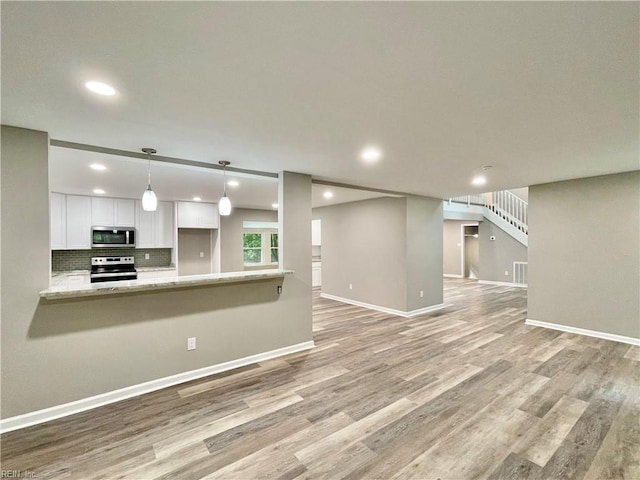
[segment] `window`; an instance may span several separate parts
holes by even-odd
[[[278,234],[276,233],[271,233],[270,238],[270,251],[271,263],[278,263]]]
[[[243,235],[243,257],[245,266],[273,265],[278,263],[279,256],[278,253],[278,235],[275,231],[266,229],[260,230],[251,230],[245,229]]]
[[[244,257],[244,264],[262,264],[262,233],[244,233],[243,237]]]

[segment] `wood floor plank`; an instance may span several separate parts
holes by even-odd
[[[491,474],[488,478],[488,480],[528,480],[535,477],[539,473],[540,467],[534,463],[513,453],[511,453]]]
[[[563,396],[535,427],[524,433],[523,437],[513,446],[512,450],[521,456],[542,467],[547,463],[588,406],[587,402],[565,396]]]
[[[178,385],[65,418],[1,435],[0,442],[1,469],[30,470],[41,478],[91,480],[196,480],[222,478],[238,480],[268,479],[369,479],[418,478],[422,480],[512,479],[637,480],[640,476],[640,347],[526,325],[527,289],[480,284],[471,280],[444,281],[444,309],[410,319],[321,298],[319,289],[312,290],[315,348]]]

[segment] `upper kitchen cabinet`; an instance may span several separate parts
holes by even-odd
[[[177,220],[178,228],[196,228],[217,229],[219,226],[219,220],[217,204],[194,202],[178,202],[178,218]]]
[[[66,217],[66,198],[65,194],[55,193],[50,194],[50,246],[52,250],[66,249],[66,238],[67,234]]]
[[[134,200],[126,199],[119,199],[99,197],[91,197],[91,204],[92,226],[99,226],[133,227],[135,223],[135,204]]]
[[[317,219],[318,220],[312,220],[312,245],[315,246],[321,246],[321,220]]]
[[[66,249],[87,249],[91,248],[91,224],[92,220],[91,215],[91,197],[74,195],[66,195]]]
[[[136,243],[136,248],[173,248],[174,244],[174,207],[173,202],[158,202],[156,211],[152,212],[144,210],[140,201],[135,201],[135,224],[137,236]]]

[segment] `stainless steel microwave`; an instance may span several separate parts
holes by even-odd
[[[135,247],[135,228],[117,227],[106,227],[94,226],[91,231],[92,243],[92,248],[130,247]]]

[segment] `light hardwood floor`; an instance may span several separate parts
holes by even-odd
[[[639,374],[639,347],[526,326],[526,290],[482,285],[469,280],[445,280],[445,309],[436,313],[407,319],[323,299],[314,291],[314,349],[177,386],[2,436],[2,470],[34,471],[41,478],[108,479],[341,479],[552,479],[640,479]]]

